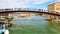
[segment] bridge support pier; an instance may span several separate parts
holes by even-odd
[[[59,17],[60,18],[59,16],[58,16],[56,16],[56,21],[60,21]]]
[[[56,20],[58,20],[58,17],[56,15]]]
[[[50,15],[45,15],[46,19],[50,19],[49,20],[55,17]]]

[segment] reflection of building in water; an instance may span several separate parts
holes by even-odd
[[[60,12],[60,2],[58,2],[48,5],[48,10],[55,11],[56,12]]]

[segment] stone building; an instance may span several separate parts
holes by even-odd
[[[58,12],[60,12],[60,2],[55,2],[55,3],[48,5],[48,10]]]

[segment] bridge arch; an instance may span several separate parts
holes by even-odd
[[[30,15],[30,13],[46,14],[47,17],[49,16],[50,18],[55,18],[57,16],[57,17],[60,17],[60,14],[50,13],[50,12],[34,11],[34,10],[31,10],[31,11],[30,10],[21,10],[21,11],[4,11],[4,12],[0,12],[0,16],[11,16],[12,17],[13,15],[16,15],[17,16],[16,14],[23,12],[26,13],[26,15]],[[12,15],[12,14],[14,14]],[[15,14],[16,13],[16,14]],[[23,14],[24,15],[24,14]],[[12,15],[12,16],[11,15]]]

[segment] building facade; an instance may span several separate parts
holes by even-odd
[[[48,12],[59,14],[60,14],[60,2],[54,2],[56,3],[49,4],[48,7]],[[58,16],[50,15],[47,14],[46,17],[48,19],[59,19],[59,17]]]
[[[48,10],[58,12],[60,13],[60,2],[55,2],[55,3],[48,5]]]

